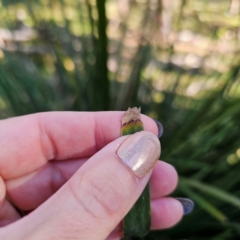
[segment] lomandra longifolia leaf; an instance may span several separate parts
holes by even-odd
[[[151,223],[151,219],[150,198],[150,194],[149,183],[148,183],[141,195],[130,211],[128,213],[123,220],[123,230],[124,236],[134,236],[141,237],[147,234],[149,231]],[[136,132],[143,131],[144,127],[142,121],[141,122],[140,108],[135,107],[133,108],[129,108],[122,118],[122,123],[121,134],[122,136],[135,133]]]

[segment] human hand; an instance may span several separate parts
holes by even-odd
[[[0,229],[0,239],[52,239],[120,239],[122,230],[120,222],[136,201],[150,178],[152,221],[151,229],[159,229],[168,228],[176,224],[181,218],[183,214],[183,207],[178,200],[165,196],[174,190],[177,184],[177,173],[171,165],[158,160],[152,171],[146,173],[143,178],[138,178],[131,169],[124,164],[124,155],[118,152],[119,146],[123,146],[127,138],[134,146],[136,137],[126,136],[119,138],[120,134],[122,112],[52,112],[29,115],[0,121],[0,226],[5,226]],[[141,149],[146,152],[145,146],[149,144],[151,151],[159,152],[160,148],[153,134],[157,135],[158,131],[156,124],[151,118],[141,115],[145,130],[154,134],[144,132],[138,133],[138,137],[145,140]],[[22,218],[11,203],[24,211],[33,211]],[[150,136],[152,143],[149,143],[146,136]],[[149,163],[155,159],[148,159]]]

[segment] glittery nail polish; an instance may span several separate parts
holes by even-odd
[[[141,131],[134,134],[130,136],[121,144],[116,153],[126,166],[130,168],[136,176],[140,178],[145,176],[151,170],[158,159],[160,155],[160,143],[157,137],[153,134],[145,131]]]
[[[182,204],[183,208],[183,215],[186,215],[190,213],[190,211],[191,213],[194,207],[194,203],[191,199],[187,198],[174,198],[177,199]]]
[[[153,119],[155,122],[158,128],[158,138],[162,138],[160,137],[162,136],[164,131],[163,126],[160,122],[154,119]]]

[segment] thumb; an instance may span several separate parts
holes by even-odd
[[[151,171],[160,154],[160,144],[158,138],[150,132],[139,132],[132,135],[122,137],[112,142],[98,152],[87,161],[59,191],[50,198],[36,210],[21,220],[7,227],[2,234],[6,234],[1,239],[78,239],[105,239],[124,217],[138,198],[143,190],[149,179]]]

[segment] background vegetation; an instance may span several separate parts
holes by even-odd
[[[119,1],[71,0],[0,0],[0,117],[3,118],[43,111],[60,110],[83,111],[110,110],[126,110],[128,106],[142,106],[142,112],[161,121],[166,129],[162,141],[162,158],[175,166],[180,176],[179,186],[174,195],[192,198],[196,205],[194,212],[184,218],[182,222],[170,230],[152,232],[144,239],[240,239],[240,186],[240,140],[239,136],[240,98],[239,76],[240,64],[239,49],[240,27],[240,2],[236,0],[227,1],[183,0],[172,1],[164,0],[123,0]]]

